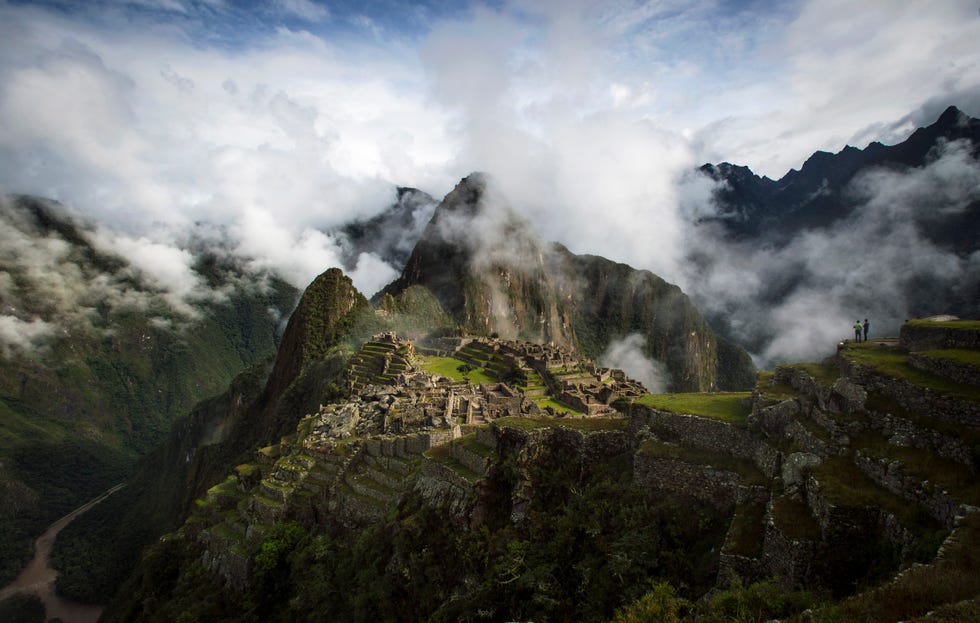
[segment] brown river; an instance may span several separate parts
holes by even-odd
[[[59,532],[73,520],[126,485],[119,484],[73,511],[50,526],[35,542],[35,556],[12,583],[0,590],[0,600],[18,592],[32,592],[38,595],[46,607],[46,619],[59,618],[66,623],[95,623],[101,615],[103,607],[98,605],[83,604],[67,600],[56,594],[54,585],[57,571],[50,566],[50,554],[52,546]]]

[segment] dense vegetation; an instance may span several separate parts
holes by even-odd
[[[251,553],[254,564],[250,587],[240,596],[220,586],[201,568],[196,543],[178,538],[167,538],[146,552],[139,589],[144,601],[129,603],[121,619],[208,621],[327,621],[348,620],[419,621],[533,620],[538,621],[606,621],[616,609],[643,595],[652,579],[670,578],[692,596],[702,593],[714,582],[716,552],[727,528],[727,517],[715,510],[687,499],[664,496],[633,487],[630,453],[624,453],[591,469],[584,469],[581,458],[556,446],[547,457],[534,463],[529,474],[536,492],[525,521],[511,522],[508,498],[496,499],[484,524],[474,531],[455,524],[449,514],[410,496],[394,517],[356,530],[331,529],[310,533],[296,525],[277,525]],[[491,492],[508,492],[516,476],[514,463],[506,460],[487,485]]]
[[[0,514],[0,585],[12,579],[30,553],[30,540],[52,521],[129,475],[139,457],[163,439],[173,421],[199,400],[221,392],[242,368],[272,353],[276,343],[275,324],[266,311],[271,305],[286,309],[293,295],[285,288],[267,295],[242,293],[208,311],[209,315],[181,332],[152,325],[145,316],[129,315],[113,320],[113,336],[104,338],[81,333],[57,342],[50,353],[34,361],[0,357],[0,410],[5,415],[0,431],[0,495],[8,511]]]

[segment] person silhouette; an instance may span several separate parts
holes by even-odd
[[[856,320],[853,326],[855,334],[855,341],[859,343],[861,342],[862,326],[860,320]]]
[[[867,318],[864,319],[863,328],[863,338],[865,342],[868,340],[869,326],[869,322]]]

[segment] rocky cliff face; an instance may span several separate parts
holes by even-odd
[[[746,353],[728,342],[722,344],[684,293],[653,274],[593,256],[576,256],[560,245],[542,243],[494,190],[491,181],[480,173],[463,179],[438,207],[399,279],[384,290],[383,294],[398,293],[413,285],[429,288],[445,309],[465,330],[482,335],[497,334],[504,338],[557,343],[597,359],[612,341],[637,332],[646,339],[645,354],[666,364],[671,376],[673,390],[704,391],[750,387],[753,381],[753,367]]]

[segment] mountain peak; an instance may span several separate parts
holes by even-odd
[[[934,125],[942,127],[949,127],[962,126],[970,117],[964,113],[955,106],[950,105],[941,115]]]

